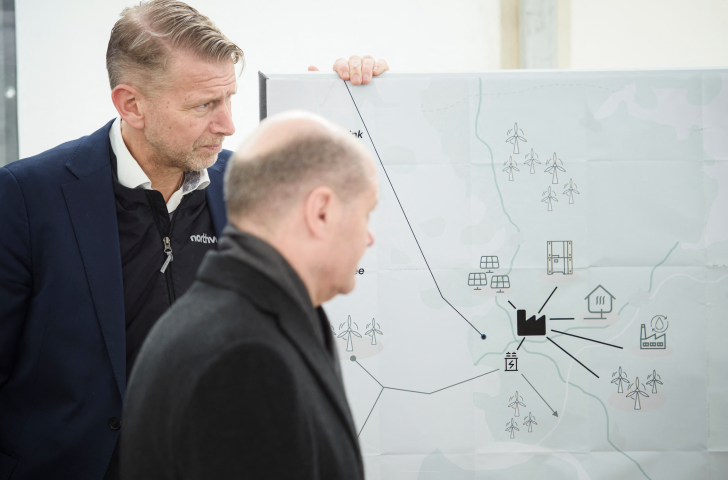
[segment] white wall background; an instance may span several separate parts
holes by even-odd
[[[395,72],[481,71],[500,67],[500,0],[372,0],[365,2],[334,0],[277,0],[255,1],[229,0],[188,0],[191,4],[213,19],[222,31],[245,50],[248,65],[239,80],[239,92],[234,101],[234,118],[238,133],[226,140],[225,148],[235,149],[258,122],[257,70],[274,73],[304,72],[311,63],[328,71],[336,57],[369,54],[387,59]],[[41,152],[60,143],[93,132],[114,116],[105,69],[105,52],[109,33],[121,10],[139,0],[16,0],[18,65],[19,141],[21,158]],[[630,68],[728,66],[728,0],[571,0],[571,33],[571,68]]]
[[[188,0],[190,4],[211,18],[223,32],[246,51],[246,67],[239,81],[238,93],[232,102],[237,133],[225,142],[225,148],[235,149],[258,122],[258,70],[273,73],[305,72],[310,64],[329,71],[337,57],[368,54],[386,59],[398,72],[482,70],[497,68],[499,64],[499,0],[420,0],[416,1],[376,0],[361,2],[334,0],[278,0],[256,1],[226,0]],[[105,53],[111,29],[123,7],[134,4],[134,0],[16,0],[18,56],[19,145],[21,158],[38,153],[65,141],[93,132],[115,116],[105,68]]]
[[[571,0],[571,68],[651,68],[728,66],[728,0]]]

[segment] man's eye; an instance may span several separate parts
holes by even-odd
[[[198,108],[207,108],[210,104],[209,102],[198,106]]]

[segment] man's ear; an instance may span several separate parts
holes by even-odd
[[[314,238],[321,239],[326,238],[341,214],[341,207],[333,191],[328,186],[319,186],[312,190],[306,197],[304,201],[304,211],[305,223],[309,232]]]
[[[148,102],[144,96],[135,88],[128,85],[122,84],[116,86],[111,93],[112,101],[121,118],[133,128],[139,130],[143,129],[145,125],[145,106]]]

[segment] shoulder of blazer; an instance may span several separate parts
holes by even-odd
[[[65,183],[70,179],[58,174],[62,171],[70,171],[78,179],[92,174],[109,165],[109,150],[110,141],[108,135],[113,119],[94,133],[64,143],[36,155],[19,160],[3,167],[10,171],[19,183],[45,181]]]

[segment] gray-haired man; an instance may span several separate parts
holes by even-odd
[[[372,158],[347,132],[311,114],[291,113],[267,118],[229,164],[225,187],[230,223],[220,240],[220,251],[208,253],[190,290],[162,316],[143,345],[128,387],[125,411],[126,424],[122,441],[122,477],[129,480],[270,478],[275,479],[363,479],[363,468],[358,442],[339,373],[333,336],[321,304],[338,294],[352,291],[355,281],[354,271],[367,246],[374,242],[367,220],[377,201],[376,172]]]
[[[227,221],[222,194],[222,176],[230,152],[221,149],[223,138],[235,132],[231,116],[231,96],[237,91],[235,65],[243,60],[243,51],[220,32],[208,18],[180,1],[154,0],[125,10],[111,32],[107,54],[111,98],[120,116],[94,133],[0,169],[0,376],[0,479],[53,479],[96,480],[119,477],[116,445],[123,423],[122,410],[127,378],[144,339],[161,314],[188,288],[205,253],[214,248]],[[335,65],[342,77],[352,76],[352,83],[363,83],[386,68],[386,63],[355,57],[350,63],[338,61]]]

